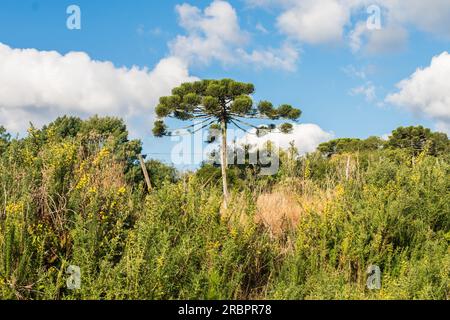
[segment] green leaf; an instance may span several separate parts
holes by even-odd
[[[220,106],[219,101],[216,97],[209,96],[205,96],[207,97],[204,97],[202,103],[207,113],[214,113],[218,110]]]
[[[285,134],[289,134],[292,133],[293,129],[293,125],[289,123],[285,123],[280,126],[280,131]]]
[[[231,112],[241,115],[245,115],[249,113],[251,110],[253,106],[253,102],[251,98],[250,97],[245,95],[241,95],[235,99],[231,107]]]
[[[168,105],[163,104],[159,104],[156,108],[155,110],[158,117],[162,118],[166,117],[170,115],[171,111],[167,106]]]
[[[165,124],[162,120],[159,120],[154,123],[153,134],[156,137],[162,137],[168,134],[167,130],[167,126]]]
[[[217,98],[223,97],[225,95],[226,91],[226,87],[218,83],[214,82],[214,83],[209,84],[206,90],[206,95],[211,96]]]
[[[277,118],[277,114],[275,108],[274,110],[273,105],[271,102],[267,101],[261,101],[258,106],[258,110],[261,114],[261,115],[269,117],[271,119],[275,119]]]
[[[197,106],[201,103],[201,99],[200,96],[195,93],[188,93],[188,94],[184,96],[183,101],[186,104],[193,107]]]

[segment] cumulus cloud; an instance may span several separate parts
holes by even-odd
[[[410,0],[406,1],[402,0],[381,0],[380,3],[388,8],[391,19],[406,24],[412,24],[421,31],[428,32],[440,37],[444,37],[450,40],[450,2],[447,0],[430,0],[426,1],[420,0]]]
[[[186,35],[179,35],[169,44],[172,55],[181,59],[190,64],[208,64],[214,61],[217,61],[225,65],[243,63],[255,65],[258,68],[273,68],[294,71],[298,57],[298,51],[291,45],[285,44],[279,48],[266,48],[250,51],[247,50],[250,40],[250,34],[239,26],[239,20],[236,11],[230,3],[220,0],[215,0],[202,11],[200,8],[188,4],[184,4],[176,6],[176,11],[179,17],[179,24],[186,31]]]
[[[299,40],[307,43],[316,44],[338,42],[342,39],[345,25],[349,22],[350,13],[342,2],[337,0],[307,0],[303,1],[298,1],[292,8],[287,10],[278,17],[277,24],[280,30],[284,33]]]
[[[178,36],[169,44],[170,50],[169,56],[163,59],[152,69],[136,67],[119,67],[108,61],[96,61],[84,52],[73,52],[62,54],[55,51],[41,51],[34,49],[16,49],[0,43],[0,123],[13,132],[24,132],[29,125],[30,120],[38,127],[59,116],[67,114],[85,117],[95,114],[118,116],[125,118],[127,122],[148,129],[154,115],[153,109],[160,97],[169,94],[172,88],[182,83],[197,80],[189,74],[189,68],[194,62],[205,63],[216,60],[225,64],[232,63],[250,64],[260,68],[277,68],[287,70],[295,70],[298,53],[295,47],[287,43],[277,48],[259,48],[249,52],[245,49],[249,41],[249,34],[240,28],[237,13],[227,1],[215,0],[203,10],[187,4],[176,6],[180,26],[184,28],[187,34]],[[139,128],[129,128],[138,133]]]
[[[338,43],[345,39],[345,32],[351,25],[352,14],[359,8],[363,7],[367,0],[247,0],[247,4],[251,7],[281,7],[281,12],[277,18],[277,26],[280,31],[291,39],[301,42],[315,45],[330,44]]]
[[[251,7],[281,7],[277,20],[278,29],[289,37],[304,43],[315,44],[327,44],[340,42],[346,39],[353,52],[358,52],[364,49],[364,53],[377,53],[402,49],[406,44],[408,37],[407,27],[412,26],[421,31],[429,33],[435,36],[450,39],[450,2],[446,0],[412,0],[408,1],[400,0],[247,0],[247,4]],[[367,19],[371,16],[367,12],[367,7],[377,4],[380,8],[382,29],[380,30],[367,28]]]
[[[269,141],[273,142],[279,147],[283,149],[287,149],[290,147],[290,143],[293,142],[295,147],[296,147],[301,155],[315,151],[317,147],[320,143],[326,142],[334,138],[334,134],[330,132],[325,131],[316,124],[299,124],[294,126],[293,130],[291,134],[285,134],[276,132],[272,132],[260,137],[255,134],[255,130],[252,130],[251,133],[247,134],[242,138],[237,141],[238,145],[250,145],[256,148],[261,148]]]
[[[450,53],[444,52],[437,56],[433,57],[430,66],[416,70],[409,78],[403,80],[397,84],[399,91],[386,97],[386,102],[405,108],[417,114],[426,116],[436,121],[439,128],[444,128],[447,132],[450,125]]]
[[[187,35],[180,35],[170,44],[172,55],[180,57],[190,62],[197,60],[203,63],[208,63],[213,59],[226,63],[231,63],[235,62],[237,57],[233,53],[231,48],[244,45],[248,39],[248,35],[240,28],[236,11],[228,2],[216,0],[209,5],[203,12],[198,8],[188,4],[184,4],[176,6],[176,12],[178,13],[180,26],[186,30]]]
[[[84,52],[73,52],[63,55],[54,51],[39,51],[35,49],[15,49],[0,43],[0,110],[1,120],[10,130],[23,131],[28,125],[28,121],[32,120],[36,125],[40,125],[60,115],[67,114],[83,116],[97,114],[127,117],[139,116],[145,113],[147,117],[152,117],[152,108],[156,103],[159,97],[169,93],[171,88],[183,82],[194,80],[190,76],[186,65],[182,60],[173,57],[161,60],[153,70],[135,67],[130,68],[118,67],[107,61],[95,61]]]
[[[365,53],[370,54],[389,53],[401,51],[405,48],[408,38],[408,33],[405,28],[399,25],[387,25],[380,29],[376,29],[372,30],[368,29],[365,22],[359,22],[356,26],[349,34],[349,46],[354,53],[362,51]]]

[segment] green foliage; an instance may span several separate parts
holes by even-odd
[[[2,154],[6,149],[9,144],[11,138],[10,134],[7,133],[6,129],[2,126],[0,126],[0,154]]]
[[[434,149],[425,141],[421,152],[412,152],[397,133],[386,149],[383,141],[374,137],[366,140],[340,139],[321,146],[319,151],[300,158],[294,146],[278,155],[282,166],[276,176],[258,177],[259,167],[246,163],[229,168],[231,199],[226,215],[222,213],[221,172],[217,165],[205,164],[195,172],[181,175],[172,167],[154,160],[145,161],[155,190],[148,194],[136,156],[140,151],[141,141],[129,141],[126,128],[120,119],[95,117],[84,121],[77,118],[63,117],[39,130],[32,127],[23,139],[11,139],[4,129],[0,128],[0,210],[0,299],[420,299],[450,299],[450,225],[449,180],[450,164],[448,155],[442,153],[449,140],[444,135],[430,133],[427,139],[435,145]],[[282,199],[274,204],[269,216],[278,216],[285,206],[292,210],[301,210],[297,221],[277,234],[273,233],[269,223],[258,218],[266,208],[261,206],[261,197],[278,191]],[[188,104],[199,102],[194,95],[207,90],[211,94],[223,94],[224,87],[199,82],[182,86],[174,91]],[[367,267],[374,264],[382,268],[381,290],[367,290]],[[81,267],[81,289],[69,290],[66,284],[68,265]],[[227,90],[237,96],[244,90],[251,91],[252,87],[229,81]],[[294,200],[286,204],[288,192]]]
[[[344,138],[332,140],[328,142],[319,145],[318,149],[324,156],[330,157],[336,154],[350,153],[354,152],[375,151],[381,149],[385,146],[385,142],[381,138],[375,137],[369,137],[368,139],[364,140],[349,138]]]
[[[248,96],[243,95],[243,96],[236,97],[236,98],[231,106],[230,111],[235,114],[242,116],[244,116],[248,114],[252,111],[253,103],[252,99]]]
[[[280,127],[281,132],[287,134],[292,133],[293,128],[292,124],[286,123],[284,124]]]
[[[280,106],[278,110],[277,111],[279,117],[282,118],[293,120],[297,120],[301,115],[301,111],[297,109],[294,109],[292,106],[288,105],[285,104],[285,105]]]
[[[280,276],[275,279],[272,289],[274,297],[284,299],[445,299],[449,296],[449,262],[448,241],[444,238],[450,227],[450,206],[447,200],[449,187],[448,173],[449,163],[436,163],[435,159],[423,156],[413,168],[407,163],[399,164],[387,157],[373,163],[366,174],[364,183],[356,181],[337,184],[335,200],[326,203],[324,211],[320,213],[311,211],[300,225],[294,250],[284,262],[280,270]],[[366,287],[367,267],[372,264],[378,265],[382,271],[382,290],[370,292]],[[389,168],[395,168],[391,179],[381,182]]]
[[[168,183],[175,183],[178,179],[177,174],[177,170],[172,166],[167,165],[157,160],[151,159],[145,162],[148,173],[151,178],[152,187],[159,189]],[[142,171],[140,167],[136,166],[134,168],[135,171],[134,176],[135,177],[134,184],[140,186],[144,190],[146,186],[144,184],[144,176]]]
[[[430,129],[419,126],[417,127],[401,127],[393,131],[387,144],[389,148],[398,149],[407,149],[411,154],[416,155],[420,154],[422,151],[426,150],[429,155],[437,155],[448,154],[450,151],[450,143],[446,134],[442,133],[433,133]]]
[[[249,125],[240,118],[264,118],[272,120],[285,119],[297,121],[301,115],[301,111],[289,105],[282,105],[276,110],[271,103],[266,101],[261,102],[256,108],[251,97],[255,90],[252,84],[237,82],[230,79],[223,79],[221,80],[204,80],[191,83],[185,83],[178,87],[173,89],[171,96],[161,97],[158,105],[156,108],[156,113],[159,118],[155,123],[153,130],[153,134],[158,137],[170,134],[170,132],[164,123],[162,119],[169,117],[184,121],[189,120],[201,120],[201,124],[209,125],[220,123],[248,126]]]
[[[44,126],[43,130],[53,132],[57,136],[63,139],[70,137],[75,138],[81,130],[83,122],[80,118],[74,117],[63,116],[63,117],[58,118],[52,123],[47,126]]]
[[[155,122],[153,130],[153,134],[157,137],[161,137],[168,134],[167,127],[164,123],[163,121],[159,120]]]
[[[164,118],[169,117],[184,121],[193,120],[199,121],[185,128],[192,133],[196,132],[205,128],[209,128],[209,134],[206,142],[212,143],[216,141],[218,134],[212,131],[220,124],[220,134],[222,139],[221,152],[222,181],[224,202],[224,207],[227,207],[229,195],[228,190],[228,179],[227,175],[228,167],[226,159],[227,152],[227,132],[228,126],[233,125],[241,130],[243,126],[249,126],[257,129],[257,134],[261,133],[261,129],[243,120],[243,118],[262,118],[274,120],[282,119],[297,120],[301,115],[301,111],[289,105],[283,105],[276,109],[268,102],[264,102],[257,107],[253,105],[252,95],[255,89],[253,84],[237,82],[230,79],[220,80],[203,80],[192,83],[185,83],[173,89],[171,96],[161,97],[156,112],[159,118],[155,122],[153,130],[154,136],[159,137],[171,134],[164,122]],[[292,125],[284,124],[280,131],[284,133],[290,133]],[[264,129],[264,132],[275,129],[275,124]]]

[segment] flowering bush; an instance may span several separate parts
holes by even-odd
[[[227,211],[222,207],[220,177],[213,166],[205,166],[197,172],[177,175],[176,169],[153,160],[146,161],[155,190],[148,192],[137,159],[141,142],[128,140],[126,128],[120,119],[94,117],[85,121],[75,118],[63,117],[42,129],[30,128],[28,137],[12,140],[0,126],[0,299],[365,299],[449,299],[450,251],[449,157],[447,153],[430,152],[425,142],[420,153],[394,147],[404,142],[388,143],[389,148],[382,148],[383,142],[372,137],[370,141],[342,140],[323,145],[322,149],[305,157],[295,157],[295,148],[280,153],[281,169],[274,177],[256,178],[255,168],[238,167],[230,170],[232,191]],[[366,285],[368,265],[378,265],[381,271],[381,290],[369,290]],[[80,266],[82,286],[75,290],[68,289],[66,269],[70,265]],[[436,139],[434,151],[449,148],[443,135],[430,135]]]

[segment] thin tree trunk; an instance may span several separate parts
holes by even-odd
[[[226,209],[228,205],[228,198],[229,198],[227,182],[227,169],[228,165],[227,160],[228,155],[227,152],[227,124],[225,120],[222,120],[221,123],[222,148],[221,151],[221,162],[222,176],[223,188],[224,204],[224,208]]]
[[[151,192],[152,190],[151,182],[150,179],[145,163],[143,158],[142,155],[139,154],[138,157],[141,167],[142,170],[144,175],[145,181],[147,185],[148,191]]]

